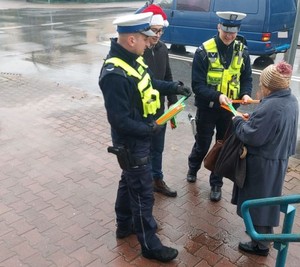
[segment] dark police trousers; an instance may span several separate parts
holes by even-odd
[[[192,149],[191,153],[188,158],[188,164],[190,172],[196,174],[200,168],[203,160],[209,149],[211,144],[214,133],[214,129],[216,129],[216,140],[223,139],[228,126],[231,122],[232,118],[232,114],[228,111],[224,110],[217,110],[208,108],[204,110],[197,109],[196,120],[196,124],[197,132],[195,138],[195,142]],[[222,177],[216,175],[212,172],[210,175],[210,186],[218,186],[222,187],[223,184]]]
[[[158,249],[162,247],[162,244],[156,235],[157,225],[152,213],[154,201],[152,182],[151,165],[149,164],[133,168],[128,171],[123,170],[119,184],[115,208],[118,226],[122,227],[128,227],[129,230],[132,225],[132,221],[133,221],[136,234],[139,242],[143,249]]]

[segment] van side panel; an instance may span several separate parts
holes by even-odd
[[[279,0],[246,0],[242,1],[232,0],[215,0],[214,12],[226,7],[235,5],[232,11],[242,12],[246,13],[247,17],[243,21],[240,34],[244,36],[247,40],[250,53],[258,55],[263,54],[262,50],[267,56],[276,52],[283,52],[288,48],[292,38],[293,29],[296,11],[295,0],[287,0],[283,1]],[[271,33],[271,39],[267,42],[262,42],[262,33]]]
[[[241,31],[246,32],[254,32],[254,30],[257,32],[262,32],[266,22],[266,9],[267,11],[266,2],[269,0],[215,0],[214,5],[212,12],[215,13],[218,11],[229,11],[227,10],[238,12],[246,13],[248,15],[243,20],[241,27]],[[255,24],[255,29],[253,28]]]
[[[270,55],[279,52],[285,52],[290,46],[297,9],[296,4],[296,0],[158,0],[157,3],[159,3],[167,14],[170,25],[166,30],[161,39],[167,43],[181,45],[198,46],[213,36],[217,34],[217,25],[219,20],[216,14],[217,11],[230,11],[243,12],[248,15],[242,22],[240,34],[246,38],[250,54],[255,55]],[[262,39],[264,33],[271,34],[270,40],[264,41]]]
[[[185,40],[189,40],[189,45],[194,46],[198,46],[205,40],[210,38],[215,35],[217,30],[216,28],[217,26],[211,22],[211,14],[210,10],[212,9],[211,4],[215,1],[211,0],[173,0],[173,10],[170,10],[164,7],[163,0],[162,2],[162,6],[168,17],[170,25],[166,30],[164,35],[162,36],[162,40],[166,42],[171,39],[171,43],[176,44],[180,44],[184,45]]]
[[[270,11],[271,13],[269,17],[269,22],[266,26],[266,31],[272,33],[271,38],[272,47],[279,47],[283,45],[291,42],[292,37],[295,18],[295,15],[297,11],[297,8],[294,0],[290,1],[284,1],[284,3],[276,1],[269,1],[270,7]]]
[[[269,0],[215,0],[214,10],[213,11],[214,13],[220,10],[224,11],[228,9],[233,11],[246,13],[248,15],[243,20],[239,34],[245,37],[247,41],[247,44],[250,54],[255,55],[259,55],[263,51],[264,54],[266,49],[266,44],[262,42],[262,33],[266,31],[266,27],[269,23]],[[273,53],[268,51],[267,54],[271,54]],[[277,1],[279,0],[272,0]]]
[[[161,40],[167,43],[173,43],[171,33],[173,28],[176,27],[176,24],[174,24],[173,19],[173,15],[174,11],[176,8],[176,1],[170,0],[162,0],[160,1],[155,1],[159,4],[166,14],[168,19],[169,25],[165,30],[163,35],[161,36]]]

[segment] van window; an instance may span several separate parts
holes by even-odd
[[[171,9],[173,2],[173,0],[164,0],[160,1],[155,1],[164,9]]]
[[[227,11],[229,6],[230,8],[231,6],[230,11],[234,11],[241,12],[248,14],[258,14],[259,0],[244,0],[240,1],[232,0],[217,0],[219,1],[215,1],[214,10],[214,12],[219,11]],[[282,1],[278,1],[276,2],[280,2]]]
[[[178,0],[177,3],[177,8],[178,10],[191,11],[205,11],[205,12],[209,11],[209,8],[211,0]]]
[[[281,2],[271,1],[270,0],[271,9],[273,13],[278,13],[289,12],[294,9],[295,9],[296,4],[291,1],[286,1],[283,5]]]

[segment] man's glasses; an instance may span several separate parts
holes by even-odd
[[[164,28],[157,29],[153,28],[150,29],[157,35],[160,34],[160,35],[164,33]]]

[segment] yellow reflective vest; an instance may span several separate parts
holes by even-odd
[[[233,57],[230,64],[228,69],[225,69],[221,63],[216,43],[214,38],[213,38],[203,43],[203,45],[207,53],[209,62],[209,66],[207,76],[207,83],[215,87],[219,91],[223,94],[232,99],[236,99],[239,97],[240,89],[240,82],[241,68],[243,64],[243,59],[242,55],[244,50],[244,46],[242,42],[235,40],[233,47]]]
[[[160,108],[160,98],[159,91],[153,89],[150,76],[147,71],[148,66],[144,62],[143,57],[139,56],[136,60],[138,64],[136,69],[131,66],[124,61],[119,58],[115,57],[110,58],[105,61],[105,65],[111,63],[116,67],[120,67],[125,71],[127,75],[136,78],[138,81],[137,86],[141,97],[143,108],[143,116],[146,117],[149,115],[155,115],[158,108]]]

